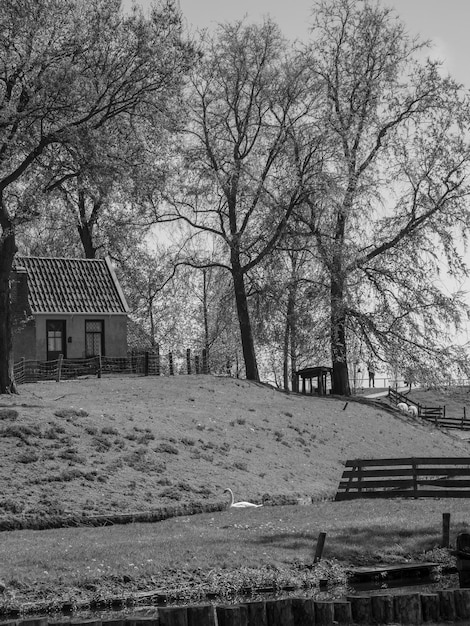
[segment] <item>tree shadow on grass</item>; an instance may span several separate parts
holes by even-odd
[[[412,556],[417,556],[440,546],[442,539],[442,529],[437,525],[426,525],[405,528],[397,524],[386,526],[377,524],[368,526],[352,526],[348,528],[336,529],[330,532],[326,529],[327,535],[323,554],[323,558],[333,558],[343,561],[358,564],[364,562],[403,560]],[[252,543],[258,545],[272,545],[287,550],[313,549],[317,543],[318,533],[295,532],[285,532],[258,536],[251,539]]]

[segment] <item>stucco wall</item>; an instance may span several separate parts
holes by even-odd
[[[15,362],[20,360],[22,358],[29,360],[36,360],[36,328],[34,319],[30,319],[26,322],[23,320],[16,319],[16,327],[14,327],[12,335],[13,347],[13,357]]]
[[[125,356],[127,351],[127,315],[62,315],[58,314],[52,315],[36,315],[35,332],[35,338],[30,334],[28,338],[23,332],[18,334],[14,349],[14,357],[16,361],[23,357],[28,358],[35,358],[39,360],[47,360],[46,320],[66,320],[66,335],[67,339],[66,348],[66,358],[85,358],[85,320],[104,320],[104,355],[109,356]],[[27,350],[31,348],[31,345],[35,345],[35,356],[26,356]]]

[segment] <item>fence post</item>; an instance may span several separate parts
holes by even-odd
[[[149,374],[149,352],[147,351],[145,352],[144,367],[144,372],[145,376],[148,376]]]
[[[316,563],[320,561],[322,556],[323,551],[326,537],[326,532],[320,532],[317,540],[316,549],[314,557],[314,563]]]
[[[26,376],[26,370],[25,361],[25,357],[22,357],[21,362],[22,380],[23,384],[25,382]]]
[[[198,374],[200,373],[200,359],[199,355],[196,355],[195,358],[195,373]]]
[[[101,355],[98,355],[98,365],[97,378],[101,378],[102,376],[102,362]]]
[[[187,372],[188,375],[191,375],[191,350],[188,348],[186,351]]]
[[[62,354],[59,354],[57,370],[57,373],[56,382],[60,382],[61,378],[61,372],[62,368],[63,356]]]
[[[450,513],[443,513],[442,539],[442,546],[440,547],[447,548],[448,548],[450,544]]]
[[[174,375],[173,361],[173,357],[172,352],[170,352],[168,353],[169,365],[169,373],[170,375]]]
[[[413,481],[413,496],[416,500],[418,498],[418,494],[417,492],[418,488],[417,481],[417,466],[416,459],[412,458]]]
[[[466,408],[464,405],[463,410],[462,425],[461,423],[462,430],[464,426],[464,422],[466,419]]]
[[[208,363],[208,353],[206,348],[205,347],[202,351],[202,358],[203,374],[208,374],[209,370]]]
[[[160,376],[161,372],[160,363],[160,347],[158,343],[155,347],[156,355],[156,375],[159,376]]]

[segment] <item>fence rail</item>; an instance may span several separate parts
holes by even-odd
[[[210,370],[207,354],[204,349],[201,354],[192,355],[191,350],[187,349],[184,356],[178,355],[176,359],[172,351],[162,356],[159,352],[135,353],[120,357],[97,356],[89,358],[66,359],[61,356],[56,360],[44,361],[22,359],[14,364],[14,376],[17,384],[51,380],[59,381],[89,375],[95,375],[99,377],[103,374],[110,373],[148,375],[153,376],[183,374],[207,374]]]
[[[438,457],[434,458],[422,457],[412,457],[410,458],[364,459],[347,460],[345,464],[345,468],[335,497],[336,501],[364,498],[430,497],[447,498],[470,498],[470,457]]]
[[[470,419],[467,419],[465,406],[461,417],[448,416],[446,413],[446,406],[441,406],[433,407],[424,405],[410,400],[408,396],[401,393],[389,386],[388,396],[392,404],[396,406],[399,402],[403,402],[409,405],[417,407],[418,416],[433,423],[438,427],[442,427],[454,429],[470,430]]]

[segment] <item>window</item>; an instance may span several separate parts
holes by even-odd
[[[47,360],[54,360],[58,359],[61,353],[66,358],[65,329],[65,320],[47,320],[46,323],[47,345]]]
[[[90,357],[102,355],[104,352],[104,322],[101,320],[85,320],[85,347],[86,357]]]

